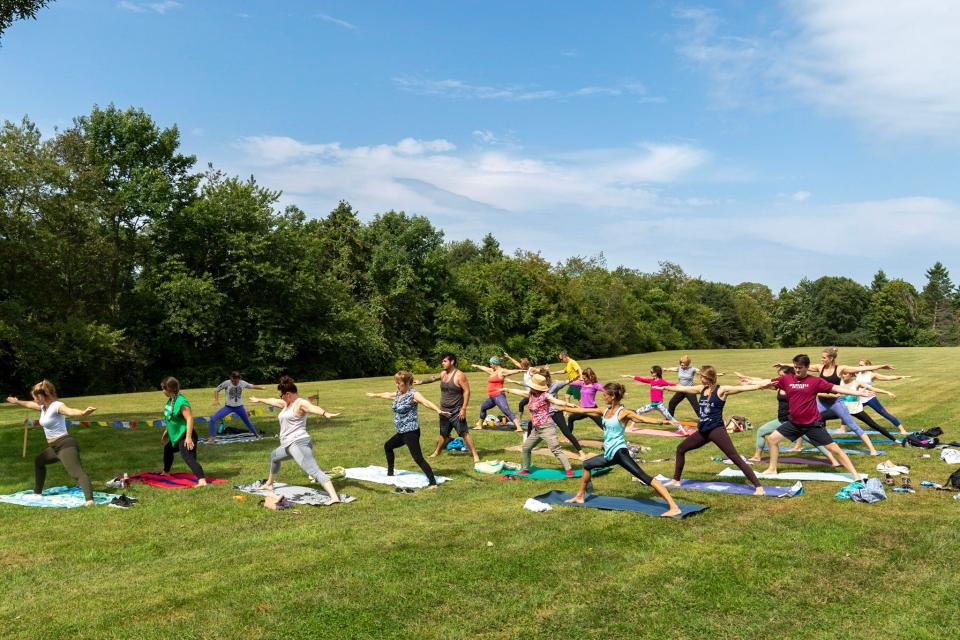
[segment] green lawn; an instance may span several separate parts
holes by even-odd
[[[677,522],[631,514],[567,508],[539,515],[521,509],[524,499],[551,488],[575,489],[575,483],[506,482],[474,473],[469,457],[444,455],[434,463],[435,472],[454,478],[436,491],[397,497],[386,487],[342,481],[337,486],[359,498],[354,504],[277,513],[233,500],[232,484],[265,478],[273,439],[257,443],[201,448],[200,459],[208,475],[231,482],[199,490],[166,490],[137,486],[130,491],[141,503],[129,511],[106,508],[43,510],[0,504],[0,635],[4,638],[700,638],[957,638],[960,503],[947,492],[890,493],[887,501],[871,506],[833,499],[839,484],[807,483],[805,496],[790,500],[675,492],[677,499],[709,505],[707,512]],[[332,422],[309,419],[321,467],[385,464],[381,444],[393,433],[389,401],[364,398],[363,392],[391,390],[391,378],[301,383],[303,395],[319,392],[321,407],[345,414]],[[890,363],[920,379],[886,384],[899,398],[884,402],[911,430],[940,424],[949,439],[958,438],[959,349],[842,349],[840,363],[854,364],[859,356]],[[116,474],[161,468],[160,429],[73,428],[95,488]],[[40,429],[31,430],[27,458],[21,458],[23,409],[0,410],[0,493],[32,487],[32,458],[45,446]],[[65,400],[72,406],[96,405],[101,419],[158,417],[165,398],[158,392]],[[690,352],[695,362],[758,375],[772,372],[771,363],[792,357],[794,350]],[[883,445],[890,456],[853,458],[864,472],[886,459],[913,465],[913,479],[945,480],[951,468],[937,458]],[[679,353],[663,352],[588,362],[605,382],[624,372],[645,374],[651,364],[674,365]],[[726,414],[746,415],[756,426],[775,416],[776,401],[769,391],[731,397]],[[520,459],[503,448],[520,443],[515,433],[475,432],[483,458]],[[653,493],[618,469],[594,482],[599,493],[623,496]],[[710,459],[720,453],[710,445],[688,456],[685,478],[710,479],[723,465]],[[648,458],[672,457],[677,440],[664,438],[633,439],[654,447]],[[211,389],[185,391],[198,414],[210,414]],[[649,398],[646,385],[629,383],[627,406],[639,406]],[[425,449],[437,436],[436,415],[422,411]],[[304,476],[291,460],[281,470],[281,481],[303,483]],[[61,465],[50,465],[47,486],[71,483]],[[483,376],[473,375],[473,418],[484,394]],[[577,435],[599,439],[600,431],[586,421],[577,423]],[[742,454],[752,451],[752,433],[733,436]],[[649,472],[671,474],[672,462],[645,465]],[[398,468],[416,469],[405,450],[398,450]],[[265,415],[254,422],[275,434],[276,419]],[[422,390],[436,401],[438,384]],[[690,418],[689,407],[682,405],[677,415]],[[187,470],[178,457],[173,470]]]

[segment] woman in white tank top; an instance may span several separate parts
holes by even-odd
[[[35,494],[42,494],[46,473],[46,466],[59,460],[68,472],[77,482],[84,494],[86,507],[94,505],[92,485],[80,462],[79,447],[76,441],[67,431],[66,417],[77,417],[88,416],[96,410],[92,405],[83,410],[73,409],[58,400],[54,385],[46,379],[31,388],[32,401],[22,401],[12,396],[6,398],[6,403],[40,411],[40,418],[37,424],[43,428],[48,446],[35,459]]]
[[[312,448],[312,439],[307,429],[307,414],[314,414],[322,417],[331,418],[338,417],[340,413],[329,413],[304,398],[299,397],[296,385],[291,377],[283,375],[277,388],[280,393],[279,399],[271,399],[250,397],[250,402],[266,404],[281,409],[278,418],[280,425],[280,444],[272,453],[268,481],[261,487],[271,491],[283,461],[293,459],[311,477],[319,482],[331,499],[330,503],[336,503],[340,500],[331,480],[320,468],[315,459]]]

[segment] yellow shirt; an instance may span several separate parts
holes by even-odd
[[[573,359],[568,357],[565,367],[565,371],[567,374],[570,381],[574,381],[576,379],[581,375],[582,371],[580,365]]]

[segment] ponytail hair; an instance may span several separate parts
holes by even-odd
[[[297,393],[297,387],[292,377],[288,375],[283,375],[280,379],[279,383],[277,387],[278,391],[282,394],[289,393],[287,392]]]
[[[614,404],[620,403],[625,394],[625,388],[620,382],[610,382],[605,384],[603,388],[605,393],[611,396],[613,399]]]
[[[661,366],[657,365],[653,365],[650,370],[653,373],[655,378],[662,378],[663,374],[663,370]]]
[[[708,365],[704,365],[698,370],[704,385],[712,387],[717,384],[717,372],[714,366]]]
[[[592,368],[588,367],[583,369],[582,374],[583,381],[589,384],[593,384],[598,382],[596,374]]]
[[[31,387],[31,395],[35,397],[37,396],[41,396],[51,401],[55,400],[57,396],[56,390],[53,384],[47,379],[44,379]]]
[[[162,381],[162,388],[175,396],[180,394],[180,383],[175,377],[169,376]]]

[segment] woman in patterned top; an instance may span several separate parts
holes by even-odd
[[[396,432],[383,446],[387,461],[388,476],[394,475],[394,465],[395,457],[394,450],[405,445],[416,463],[427,477],[429,482],[428,489],[436,488],[437,484],[432,469],[422,454],[420,443],[420,427],[418,419],[418,404],[421,404],[441,415],[450,416],[450,412],[444,411],[413,388],[413,374],[402,369],[395,374],[396,392],[366,393],[366,396],[391,400],[394,414],[394,424]]]

